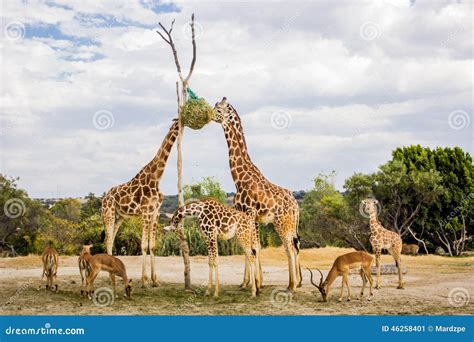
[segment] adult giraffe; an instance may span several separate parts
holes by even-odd
[[[149,249],[151,260],[151,278],[154,286],[158,286],[154,265],[154,250],[156,239],[157,220],[159,215],[159,210],[163,202],[164,196],[159,190],[159,184],[172,147],[179,133],[179,122],[174,120],[158,151],[153,159],[146,165],[142,168],[136,176],[126,183],[111,188],[104,197],[102,201],[102,216],[105,227],[107,253],[111,255],[116,234],[124,218],[131,217],[141,217],[142,221],[142,231],[141,248],[143,257],[142,274],[142,285],[145,286],[147,282],[146,267],[146,260],[147,252]]]
[[[299,211],[298,204],[291,192],[268,181],[250,159],[239,115],[225,97],[216,104],[214,109],[215,113],[214,121],[222,125],[228,146],[230,169],[237,190],[234,199],[235,208],[244,212],[253,207],[257,211],[256,220],[257,233],[259,223],[267,224],[273,223],[287,253],[289,272],[289,284],[288,289],[293,290],[297,287],[301,286],[302,278],[299,262],[299,239],[298,235]],[[242,286],[247,287],[250,273],[246,264],[244,279]],[[260,270],[259,274],[262,275],[260,264]]]

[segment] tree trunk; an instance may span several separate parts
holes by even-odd
[[[186,100],[186,91],[185,86],[186,85],[182,84],[182,93],[180,98],[179,94],[178,85],[177,83],[178,107],[178,117],[180,126],[178,135],[177,140],[177,165],[178,179],[177,183],[178,189],[178,206],[180,207],[184,205],[184,196],[182,182],[182,138],[184,130],[181,119],[182,105]],[[185,289],[190,290],[191,288],[190,264],[189,253],[189,247],[187,243],[184,228],[184,219],[179,223],[177,231],[180,242],[180,247],[182,254],[184,265],[184,281]]]

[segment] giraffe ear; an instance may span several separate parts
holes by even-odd
[[[169,219],[171,219],[173,216],[173,214],[167,213],[163,214]]]

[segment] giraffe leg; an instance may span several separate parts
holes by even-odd
[[[255,269],[256,275],[255,279],[256,281],[256,294],[259,294],[261,291],[262,285],[261,280],[262,282],[262,277],[261,273],[262,273],[260,266],[259,268],[260,262],[260,252],[258,249],[255,257],[256,259],[255,261],[256,265]]]
[[[154,224],[150,227],[149,250],[150,254],[151,272],[152,286],[155,287],[159,285],[156,272],[155,271],[155,257],[154,250],[156,243],[156,238],[157,226],[158,225]],[[157,221],[152,221],[155,222]]]
[[[119,217],[115,223],[114,222],[113,233],[112,243],[114,242],[118,231],[123,222],[123,218]]]
[[[380,261],[381,253],[381,249],[376,249],[375,253],[376,265],[376,289],[380,289],[381,288],[380,283],[380,270],[381,266]]]
[[[245,259],[244,272],[244,277],[243,281],[240,285],[240,288],[245,289],[249,286],[250,278],[250,266],[248,262],[247,258]]]
[[[219,297],[219,290],[220,292],[219,285],[219,278],[218,261],[218,256],[216,256],[216,258],[214,262],[215,276],[215,288],[214,297]]]
[[[299,251],[296,251],[295,259],[296,261],[296,269],[298,282],[297,285],[298,289],[300,287],[302,287],[302,281],[303,281],[301,269],[299,258]]]
[[[256,261],[256,267],[258,267],[259,280],[260,288],[263,287],[263,274],[261,262],[261,259],[258,257]],[[255,233],[256,231],[256,236],[255,238],[257,242],[256,244],[258,248],[257,251],[257,253],[258,255],[261,249],[260,236],[260,226],[258,222],[255,222],[256,228]]]
[[[394,253],[394,258],[397,266],[399,279],[399,284],[397,288],[398,289],[404,289],[404,284],[402,274],[402,269],[401,258],[400,254]]]
[[[142,287],[146,287],[148,279],[146,273],[146,260],[147,252],[149,244],[149,231],[151,223],[151,218],[147,215],[142,217],[142,226],[143,224],[142,233],[141,249],[142,251]]]
[[[116,215],[115,210],[111,201],[107,201],[105,208],[103,205],[102,213],[102,217],[105,227],[105,234],[106,236],[105,241],[107,252],[107,254],[112,255],[113,249],[115,225]]]
[[[216,266],[217,252],[217,237],[212,236],[208,238],[208,253],[209,275],[209,279],[208,286],[206,291],[206,295],[210,295],[211,291],[212,291],[213,279],[213,275],[215,268],[216,270],[215,264]]]
[[[289,283],[288,288],[291,292],[292,291],[296,289],[296,276],[295,257],[295,253],[293,248],[292,241],[286,241],[286,243],[285,247],[288,259],[289,275]]]
[[[250,266],[251,278],[250,283],[251,289],[251,293],[252,297],[256,297],[257,293],[257,288],[256,283],[260,281],[258,280],[257,280],[259,275],[257,269],[258,269],[258,265],[256,264],[256,260],[254,256],[250,254],[251,255],[248,255]],[[252,253],[251,251],[248,252]]]

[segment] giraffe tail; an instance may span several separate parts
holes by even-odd
[[[300,250],[300,238],[298,234],[297,235],[297,236],[293,238],[293,243],[295,248],[298,254]]]

